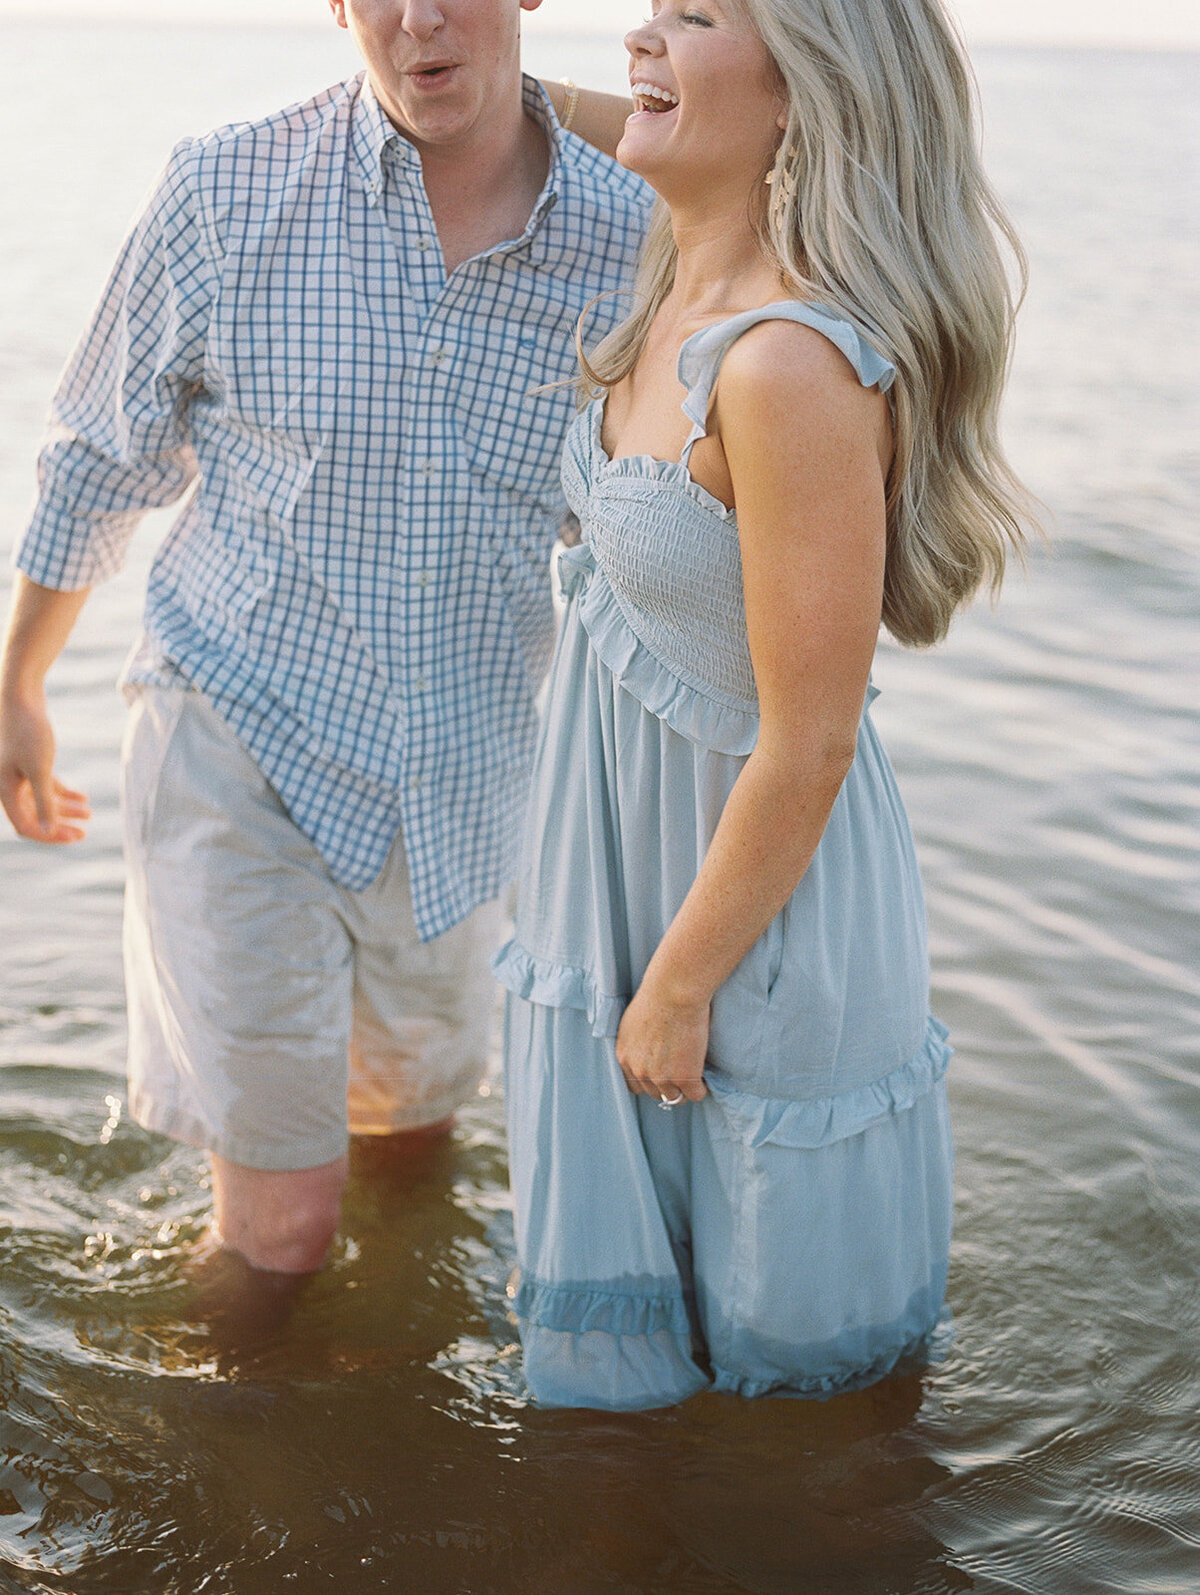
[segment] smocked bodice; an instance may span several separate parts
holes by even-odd
[[[753,708],[755,685],[747,641],[738,532],[734,514],[693,481],[684,463],[637,456],[609,460],[601,443],[602,402],[597,399],[577,419],[567,440],[563,484],[597,565],[602,569],[631,627],[656,657],[687,681],[737,707]]]
[[[890,387],[895,370],[848,323],[815,305],[787,301],[743,313],[701,330],[685,341],[679,356],[679,378],[687,393],[681,407],[693,425],[679,461],[637,455],[609,459],[601,439],[603,400],[594,400],[577,418],[567,437],[563,468],[564,493],[583,530],[589,554],[568,556],[564,576],[567,584],[591,561],[600,569],[631,630],[662,665],[714,701],[750,713],[756,709],[755,681],[747,639],[737,515],[691,478],[688,461],[693,444],[704,435],[713,387],[725,352],[749,326],[766,319],[787,319],[814,327],[842,349],[864,386]]]

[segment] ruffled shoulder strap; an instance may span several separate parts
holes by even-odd
[[[885,393],[895,380],[895,369],[847,320],[813,303],[788,300],[777,302],[744,312],[704,328],[687,339],[680,349],[677,376],[688,392],[681,408],[693,424],[681,457],[683,465],[687,465],[693,444],[706,434],[709,405],[722,360],[733,343],[752,326],[769,319],[788,320],[807,325],[826,336],[851,363],[863,387],[877,387]]]

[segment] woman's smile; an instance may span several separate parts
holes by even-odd
[[[634,104],[617,156],[621,162],[650,181],[667,199],[682,200],[686,189],[708,200],[715,180],[744,194],[769,166],[781,130],[776,122],[782,105],[769,53],[745,16],[728,0],[661,0],[650,19],[626,36],[631,94]],[[655,123],[653,136],[643,130]]]
[[[631,85],[631,93],[635,106],[635,115],[640,113],[663,114],[675,110],[679,104],[679,97],[671,91],[643,80],[636,80]]]

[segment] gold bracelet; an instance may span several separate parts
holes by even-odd
[[[575,82],[569,79],[561,79],[562,86],[567,92],[563,111],[559,119],[562,130],[567,132],[571,129],[578,107],[580,92]]]

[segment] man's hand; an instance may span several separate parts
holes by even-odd
[[[0,803],[18,835],[36,841],[59,844],[81,840],[90,811],[85,794],[65,786],[54,776],[55,740],[46,705],[44,682],[47,671],[61,650],[88,595],[87,590],[59,591],[43,587],[18,571],[14,587],[12,609],[0,664]]]
[[[55,741],[52,726],[44,705],[7,701],[0,704],[0,803],[18,835],[28,839],[57,845],[81,840],[85,834],[83,823],[91,817],[86,795],[65,785],[54,776]]]

